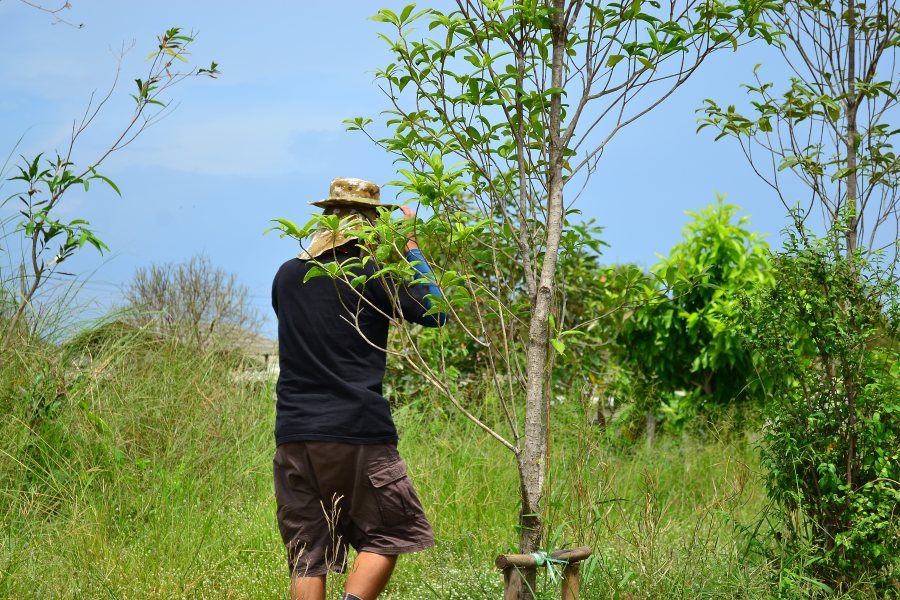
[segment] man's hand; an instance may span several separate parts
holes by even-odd
[[[406,220],[414,220],[416,217],[415,212],[408,206],[399,206]],[[408,239],[405,249],[407,251],[418,248],[416,241],[414,231]]]

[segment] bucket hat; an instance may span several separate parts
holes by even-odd
[[[360,208],[376,208],[381,207],[392,211],[400,206],[396,204],[384,204],[380,202],[380,188],[376,183],[354,178],[334,178],[330,185],[329,196],[322,200],[310,202],[312,205],[324,208],[332,206],[348,206]]]
[[[355,209],[371,209],[383,208],[390,210],[397,208],[398,204],[384,204],[380,202],[380,188],[376,183],[354,178],[334,178],[330,185],[329,196],[322,200],[310,202],[312,205],[323,208],[340,207]],[[352,232],[355,224],[361,223],[364,217],[357,214],[341,220],[341,227],[336,231],[323,229],[316,232],[311,236],[309,242],[297,257],[303,260],[310,260],[358,238]]]

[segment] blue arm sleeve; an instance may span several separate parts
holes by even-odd
[[[412,264],[424,282],[417,284],[424,286],[427,294],[439,297],[443,297],[439,287],[437,286],[433,272],[419,249],[417,248],[406,251],[405,256],[408,261]],[[430,327],[435,327],[444,325],[448,319],[448,315],[441,311],[440,313],[425,315],[415,321],[420,324]],[[426,311],[432,308],[430,299],[426,297],[424,301]]]

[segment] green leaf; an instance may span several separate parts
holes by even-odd
[[[666,270],[665,275],[665,279],[669,287],[673,287],[676,280],[677,272],[675,265],[669,265]]]
[[[606,63],[606,67],[612,68],[622,60],[626,57],[620,54],[612,55],[608,58]]]
[[[91,179],[99,179],[104,182],[108,185],[116,192],[119,197],[123,197],[121,191],[117,185],[109,178],[98,173],[93,169],[91,169],[92,173]],[[85,186],[87,183],[85,180]]]
[[[388,9],[380,9],[376,15],[369,17],[369,19],[377,22],[381,22],[397,24],[398,22],[398,18],[396,14],[392,11]]]
[[[557,338],[553,338],[549,341],[558,354],[562,356],[565,352],[566,346],[564,342]]]
[[[320,265],[316,264],[311,266],[305,275],[302,283],[306,283],[312,278],[325,275],[329,275],[328,271],[322,268]]]
[[[264,235],[275,230],[282,232],[282,238],[286,235],[300,240],[306,237],[304,233],[297,224],[290,220],[282,218],[276,218],[271,221],[278,224],[267,229],[263,232]]]
[[[415,7],[415,4],[408,4],[402,11],[399,19],[401,23],[405,23]]]

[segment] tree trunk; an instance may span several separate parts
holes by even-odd
[[[655,413],[649,412],[646,416],[645,423],[646,427],[645,428],[646,444],[648,448],[653,446],[655,442],[656,432],[658,421]]]
[[[545,421],[544,400],[544,382],[547,368],[550,335],[549,319],[556,282],[557,259],[563,224],[563,193],[561,133],[561,94],[557,92],[551,95],[548,134],[548,165],[547,182],[548,196],[545,252],[535,294],[533,298],[527,348],[525,404],[526,408],[524,442],[518,457],[518,464],[521,484],[520,551],[524,553],[533,552],[540,547],[543,526],[541,504],[547,455],[546,435],[549,424]],[[551,87],[562,89],[566,31],[564,19],[564,0],[553,0],[554,9],[552,31],[553,43]],[[519,597],[523,599],[532,598],[533,583],[522,587]],[[533,571],[525,576],[533,580]]]
[[[848,98],[846,102],[846,117],[847,121],[846,142],[846,166],[848,173],[846,182],[847,188],[847,199],[846,250],[847,258],[851,257],[857,246],[859,220],[858,211],[858,181],[856,172],[857,166],[857,117],[859,101],[857,96],[855,83],[856,39],[855,0],[850,0],[848,4],[848,11],[851,15],[848,31],[847,47],[848,51],[847,80],[847,88]]]
[[[858,181],[856,172],[857,164],[857,117],[859,100],[855,85],[856,75],[856,41],[857,33],[855,0],[849,0],[848,7],[850,18],[847,43],[848,51],[847,79],[848,83],[846,149],[848,174],[847,181],[847,192],[848,216],[846,236],[847,257],[851,259],[857,245],[859,216],[858,215]],[[844,382],[844,392],[848,414],[847,437],[848,447],[846,461],[846,485],[853,490],[854,482],[853,474],[856,455],[856,388],[855,371],[846,365],[843,370]],[[842,308],[845,312],[850,309],[848,300]],[[857,275],[856,269],[851,262],[853,276]]]

